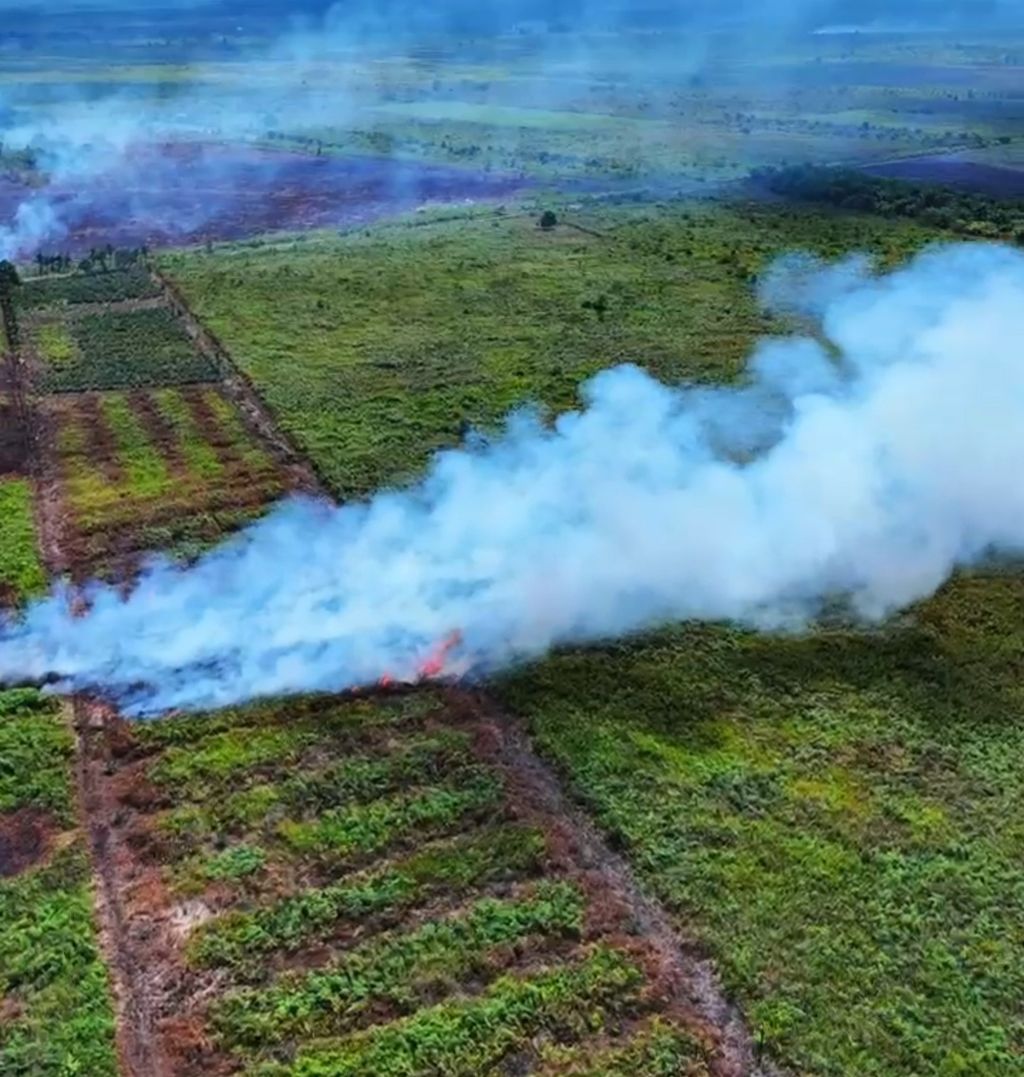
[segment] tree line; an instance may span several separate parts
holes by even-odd
[[[127,269],[144,263],[149,253],[148,247],[144,245],[136,248],[116,248],[109,244],[101,248],[91,248],[88,254],[77,260],[65,252],[51,255],[40,251],[36,254],[35,259],[38,275],[59,274],[75,271],[88,274],[102,273]]]
[[[1014,241],[1024,246],[1024,200],[993,198],[940,185],[877,177],[856,170],[812,165],[759,169],[752,173],[752,178],[773,193],[805,201],[825,203],[844,209],[870,212],[889,217],[907,217],[966,236]]]

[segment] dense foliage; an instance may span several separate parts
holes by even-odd
[[[928,225],[968,237],[1011,240],[1024,244],[1024,201],[999,199],[937,185],[881,178],[851,169],[838,169],[806,165],[757,172],[754,177],[775,193],[806,201],[824,203],[841,209],[875,213],[885,217],[907,217],[917,219]]]

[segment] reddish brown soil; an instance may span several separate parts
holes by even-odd
[[[24,425],[19,410],[12,401],[0,401],[0,478],[25,474],[28,456]]]
[[[214,240],[229,240],[270,232],[359,225],[427,203],[446,203],[503,198],[526,185],[522,179],[384,158],[316,156],[237,145],[180,143],[144,146],[113,165],[109,174],[79,177],[68,187],[56,185],[46,189],[67,229],[64,238],[45,247],[77,254],[109,243],[117,247],[185,245]],[[33,194],[16,179],[0,176],[0,226],[13,221],[19,205]],[[18,254],[29,257],[35,250],[25,249]]]
[[[52,817],[45,813],[32,808],[24,808],[14,812],[0,815],[0,878],[9,877],[19,874],[41,862],[47,857],[52,847],[57,830]]]

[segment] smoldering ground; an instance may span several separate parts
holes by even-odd
[[[506,177],[477,175],[460,188],[458,169],[444,173],[380,157],[372,190],[365,200],[346,169],[309,178],[310,212],[304,212],[305,182],[288,186],[299,166],[286,154],[256,154],[242,170],[232,167],[235,156],[211,150],[188,157],[152,152],[163,144],[259,141],[274,131],[315,139],[326,130],[374,129],[374,111],[404,90],[368,74],[384,56],[417,64],[426,53],[444,55],[446,48],[485,67],[509,48],[508,32],[524,30],[532,60],[522,77],[468,95],[475,104],[574,109],[595,83],[619,99],[687,83],[692,76],[717,72],[730,57],[754,61],[754,77],[777,94],[797,68],[760,70],[787,36],[823,26],[890,18],[906,25],[962,26],[981,33],[1024,13],[1024,0],[940,4],[934,0],[852,4],[847,0],[794,0],[633,4],[620,0],[511,0],[486,6],[459,0],[427,5],[398,0],[321,3],[164,3],[142,13],[122,0],[67,0],[57,4],[8,3],[14,50],[0,55],[21,66],[36,52],[61,54],[70,41],[91,52],[94,40],[113,36],[103,55],[130,71],[148,63],[150,72],[126,83],[97,68],[86,80],[61,79],[59,62],[46,77],[0,82],[0,139],[6,152],[30,150],[39,167],[31,176],[0,181],[0,258],[29,258],[40,248],[78,252],[93,245],[191,242],[252,234],[272,228],[352,225],[390,208],[404,209],[423,201],[506,196],[516,186]],[[639,44],[617,32],[622,30],[656,30]],[[297,195],[283,207],[270,196],[281,187]],[[441,100],[454,89],[446,83],[437,91]],[[259,204],[251,222],[244,212]]]
[[[90,588],[88,616],[72,616],[67,594],[58,591],[6,627],[0,639],[0,679],[58,678],[61,690],[102,688],[135,714],[218,706],[266,694],[350,688],[382,678],[411,679],[440,641],[462,634],[441,672],[491,671],[559,646],[619,636],[683,618],[726,620],[767,630],[803,630],[826,604],[841,599],[857,617],[874,622],[932,593],[957,569],[996,553],[1018,555],[1024,550],[1024,361],[1024,252],[975,243],[932,250],[889,275],[875,275],[864,258],[826,267],[806,258],[784,260],[762,282],[763,301],[815,325],[813,335],[765,341],[754,351],[744,383],[726,388],[667,387],[631,365],[605,371],[582,388],[583,408],[547,424],[534,412],[513,415],[502,436],[438,456],[422,484],[343,507],[294,500],[188,569],[155,560],[128,598],[100,583]]]

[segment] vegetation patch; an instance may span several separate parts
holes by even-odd
[[[72,273],[68,275],[27,279],[16,294],[18,306],[26,310],[63,304],[108,303],[129,300],[154,298],[160,295],[159,286],[142,266],[124,270],[101,273]]]
[[[166,307],[85,315],[68,323],[78,353],[65,361],[47,368],[41,379],[42,389],[52,392],[70,392],[175,385],[219,380],[219,374],[212,362],[195,349],[172,312]]]
[[[492,948],[513,944],[531,935],[580,936],[584,906],[580,893],[566,883],[542,883],[520,899],[482,898],[456,917],[432,921],[415,931],[389,933],[348,952],[339,963],[325,970],[286,977],[269,989],[244,991],[227,997],[214,1008],[213,1027],[232,1049],[247,1051],[272,1047],[279,1042],[338,1034],[357,1027],[382,1003],[403,1011],[415,1009],[439,983],[458,982],[469,974],[484,971]]]
[[[636,1005],[643,976],[622,953],[600,947],[576,964],[526,977],[502,977],[477,999],[456,999],[395,1022],[334,1042],[302,1046],[294,1062],[285,1067],[269,1066],[259,1071],[267,1076],[289,1074],[305,1077],[342,1077],[376,1073],[412,1074],[438,1072],[457,1077],[473,1077],[493,1070],[510,1051],[542,1030],[565,1038],[601,1030],[609,1020]]]
[[[20,602],[45,590],[47,580],[39,555],[33,512],[33,493],[29,482],[21,479],[0,479],[0,604],[8,605]]]
[[[115,1077],[114,1024],[106,973],[98,953],[93,922],[90,867],[82,839],[70,831],[74,824],[70,784],[72,737],[55,704],[29,689],[0,693],[0,839],[4,832],[3,820],[34,813],[69,829],[50,858],[0,881],[0,1073],[15,1075],[87,1074],[102,1077]]]

